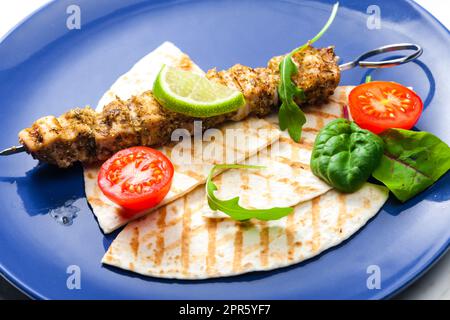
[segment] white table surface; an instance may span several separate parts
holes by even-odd
[[[441,299],[450,300],[450,251],[433,267],[420,279],[395,298],[399,299]],[[51,0],[2,0],[0,3],[0,38],[6,33],[15,25],[39,7],[49,2]],[[448,28],[450,28],[450,1],[446,0],[417,0],[415,1],[425,8],[443,23]],[[19,299],[26,297],[16,289],[0,278],[0,299]]]

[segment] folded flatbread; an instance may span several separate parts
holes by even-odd
[[[190,279],[200,279],[235,275],[258,270],[270,270],[298,263],[317,255],[327,249],[337,245],[352,235],[377,213],[388,197],[388,190],[382,186],[367,183],[358,191],[351,194],[342,194],[333,190],[311,200],[296,205],[294,213],[280,220],[265,222],[253,220],[242,222],[234,221],[228,218],[207,218],[202,215],[202,209],[206,204],[204,187],[199,187],[192,192],[151,214],[127,225],[112,243],[102,260],[103,263],[149,276],[165,278]],[[220,175],[215,178],[220,179],[224,175]]]
[[[329,122],[337,118],[343,117],[348,94],[353,87],[338,87],[330,98],[328,103],[317,106],[310,106],[304,109],[307,121],[302,130],[302,139],[299,144],[294,142],[286,131],[280,133],[280,139],[244,162],[248,164],[264,166],[262,170],[251,170],[231,169],[225,172],[221,178],[216,183],[218,190],[215,194],[219,199],[229,199],[239,196],[239,204],[244,208],[263,209],[275,207],[289,207],[314,198],[328,191],[332,188],[313,174],[310,168],[310,158],[315,138],[320,129]],[[219,211],[213,211],[207,205],[202,210],[204,217],[226,218],[227,215]],[[277,114],[264,118],[279,128]]]
[[[277,116],[273,115],[262,119],[250,119],[220,127],[214,139],[184,140],[178,144],[160,149],[174,160],[172,156],[180,145],[200,143],[207,152],[197,159],[197,154],[193,164],[175,164],[175,174],[172,189],[159,208],[140,213],[142,217],[128,224],[113,242],[101,262],[107,264],[153,277],[187,279],[200,279],[234,275],[257,270],[269,270],[297,263],[312,257],[350,237],[377,213],[388,197],[387,188],[367,183],[358,191],[352,194],[341,194],[312,174],[309,165],[312,147],[316,135],[321,128],[331,120],[343,116],[348,94],[352,87],[338,87],[328,103],[318,106],[311,106],[305,109],[307,119],[300,144],[293,142],[286,133],[278,130]],[[163,63],[196,72],[203,73],[191,60],[172,44],[165,43],[138,63],[115,83],[99,103],[99,107],[112,100],[116,95],[123,99],[151,88],[152,82]],[[261,222],[253,219],[245,222],[234,221],[223,213],[211,210],[208,206],[203,184],[214,163],[244,163],[266,166],[260,170],[228,170],[216,176],[213,181],[219,188],[215,195],[222,199],[240,196],[240,205],[249,208],[263,208],[293,206],[294,213],[277,221]],[[103,196],[96,183],[98,166],[85,169],[86,194],[101,227],[107,233],[131,221],[121,214],[122,209]],[[237,145],[227,145],[227,129],[232,129]],[[222,156],[229,151],[238,154],[230,161]],[[222,148],[219,152],[210,152],[218,146]]]
[[[247,159],[247,163],[266,165],[267,169],[250,174],[249,179],[252,183],[239,180],[240,172],[231,170],[230,175],[236,175],[236,179],[224,179],[239,187],[221,188],[217,195],[227,197],[227,192],[237,192],[243,201],[242,206],[264,208],[276,206],[292,206],[320,195],[331,189],[328,185],[312,174],[308,164],[313,142],[318,131],[328,122],[343,115],[343,109],[349,87],[339,87],[330,98],[330,102],[319,107],[310,107],[305,110],[307,121],[303,129],[303,140],[299,144],[292,142],[287,133],[279,131],[277,115],[273,115],[263,119],[249,118],[239,122],[225,124],[216,129],[207,130],[204,135],[182,140],[180,143],[160,148],[172,161],[176,167],[171,190],[163,201],[156,207],[142,212],[132,217],[124,215],[124,209],[114,203],[104,196],[97,184],[99,165],[84,167],[84,176],[86,197],[103,231],[109,233],[131,221],[175,200],[204,183],[214,163],[241,163]],[[111,101],[117,96],[123,100],[152,88],[153,82],[163,63],[201,74],[204,73],[190,58],[171,43],[166,42],[143,58],[126,73],[117,80],[101,99],[96,110],[100,111],[103,106]],[[191,150],[197,144],[201,152],[193,152],[190,162],[174,155],[180,154],[179,150]],[[205,207],[205,216],[217,217],[224,214],[211,211]],[[275,193],[273,197],[267,196],[270,190]],[[261,179],[268,182],[260,184]],[[257,186],[259,190],[254,190],[253,186]],[[251,198],[255,192],[259,195]]]
[[[124,209],[111,201],[102,193],[97,183],[97,178],[100,167],[99,165],[88,166],[84,167],[84,177],[86,197],[95,215],[102,230],[106,233],[110,233],[130,221],[146,214],[182,196],[204,182],[214,163],[238,163],[278,140],[280,132],[276,126],[263,119],[249,118],[244,121],[224,124],[217,129],[210,129],[202,136],[180,138],[181,142],[158,149],[171,159],[174,164],[175,170],[171,190],[162,202],[156,207],[142,212],[131,217],[124,215]],[[169,42],[165,43],[143,58],[129,71],[118,79],[101,99],[96,110],[100,111],[104,105],[110,102],[117,96],[124,100],[132,96],[151,89],[154,81],[163,64],[198,73],[203,73],[199,67],[190,60],[190,58]],[[187,152],[190,156],[187,161],[184,156]],[[234,143],[224,143],[230,141]]]

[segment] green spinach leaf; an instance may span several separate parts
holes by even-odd
[[[373,177],[385,184],[400,201],[406,201],[430,186],[450,169],[450,149],[448,145],[437,137],[430,133],[426,132],[421,132],[399,129],[389,129],[380,135],[384,142],[384,155],[379,165],[373,173]]]
[[[345,119],[336,119],[327,124],[319,133],[316,138],[311,158],[311,168],[314,174],[322,179],[332,186],[341,191],[346,192],[353,192],[360,188],[365,181],[369,178],[373,171],[378,165],[383,154],[383,142],[381,138],[367,130],[362,129],[355,123]]]

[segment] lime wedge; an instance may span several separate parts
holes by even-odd
[[[163,66],[155,81],[153,88],[153,92],[154,96],[162,106],[172,111],[194,117],[206,118],[231,112],[237,110],[246,103],[243,94],[239,91],[232,89],[220,84],[213,82],[202,76],[194,73],[180,70],[167,66]]]

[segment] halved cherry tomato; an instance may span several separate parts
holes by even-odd
[[[394,128],[411,129],[417,122],[422,112],[423,104],[419,96],[411,90],[397,83],[380,81],[374,81],[357,86],[350,92],[349,99],[349,107],[353,119],[360,127],[371,131],[378,134],[390,128]]]
[[[146,147],[133,147],[119,151],[115,154],[102,165],[98,177],[98,184],[103,193],[112,201],[127,209],[127,214],[144,210],[155,206],[162,201],[170,189],[174,172],[173,166],[169,159],[159,151]]]

